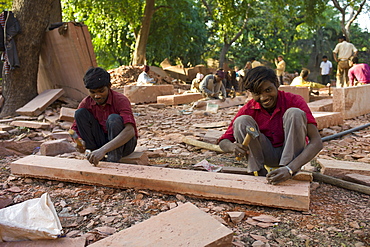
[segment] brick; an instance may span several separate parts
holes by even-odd
[[[21,114],[28,116],[37,116],[39,115],[49,106],[62,95],[64,94],[64,90],[62,89],[49,89],[44,91],[37,96],[25,105],[22,107],[16,110],[16,113]]]
[[[337,160],[317,159],[321,167],[321,173],[325,175],[331,176],[342,179],[345,175],[354,173],[357,174],[363,175],[370,176],[370,164],[366,163],[359,162],[343,161]]]
[[[134,152],[129,155],[121,158],[119,161],[119,163],[133,164],[144,165],[148,165],[149,163],[148,155],[146,153],[140,152]]]
[[[211,216],[201,210],[191,203],[186,203],[166,212],[160,214],[131,227],[90,245],[92,247],[104,247],[109,246],[113,247],[124,246],[128,247],[145,246],[157,247],[188,246],[207,246],[211,247],[222,246],[232,246],[233,231],[222,224]]]
[[[218,143],[218,139],[223,135],[224,131],[221,131],[212,129],[208,129],[204,137],[203,136],[203,141],[206,142],[213,144],[217,144]]]
[[[145,86],[128,85],[124,86],[124,95],[129,99],[131,103],[150,103],[157,102],[157,97],[160,96],[167,95],[171,95],[174,93],[174,89],[173,85],[161,85]]]
[[[307,87],[299,87],[287,85],[280,85],[278,89],[285,92],[288,92],[302,96],[307,104],[309,101],[309,88]]]
[[[14,128],[14,127],[4,124],[0,124],[0,130],[3,131],[8,131]]]
[[[72,238],[65,237],[61,237],[63,238],[59,238],[51,240],[42,240],[24,241],[4,242],[0,242],[0,247],[51,247],[49,246],[58,247],[84,247],[86,243],[86,238],[84,237]]]
[[[48,129],[50,128],[50,124],[48,123],[39,122],[35,121],[23,121],[19,120],[21,121],[15,121],[11,122],[11,124],[12,126],[23,127],[38,129]]]
[[[319,130],[332,126],[336,126],[342,124],[344,121],[342,113],[338,112],[312,112],[313,116],[314,116],[317,123],[317,127]]]
[[[344,180],[360,184],[368,186],[370,186],[370,176],[363,175],[357,174],[346,174],[343,178]]]
[[[40,151],[41,155],[50,156],[54,156],[60,154],[75,152],[77,150],[76,149],[71,143],[64,139],[59,139],[57,140],[47,141],[41,144],[40,149]]]
[[[331,98],[327,99],[323,99],[307,103],[311,111],[314,112],[333,112],[333,99]]]
[[[30,155],[16,161],[11,164],[11,172],[17,175],[70,182],[96,185],[119,188],[124,188],[147,189],[157,191],[164,193],[177,194],[188,196],[212,199],[221,201],[266,206],[289,209],[307,211],[310,203],[309,194],[310,183],[305,181],[288,180],[279,185],[271,185],[266,183],[266,177],[260,177],[222,173],[204,172],[199,171],[136,165],[106,162],[100,162],[98,166],[93,166],[86,160],[70,159],[46,156]]]
[[[157,99],[157,103],[159,103],[167,105],[171,105],[188,104],[199,100],[203,98],[204,98],[201,93],[188,93],[190,94],[174,95],[170,95],[158,96]]]
[[[354,87],[338,88],[333,88],[333,111],[342,113],[345,120],[346,119],[355,118],[355,117],[369,113],[370,113],[370,97],[367,96],[370,95],[370,85],[368,84],[366,85],[362,85]]]
[[[74,116],[76,109],[66,107],[62,107],[60,110],[59,120],[73,122],[74,120]]]

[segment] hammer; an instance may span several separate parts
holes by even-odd
[[[246,127],[247,133],[243,141],[242,145],[244,146],[248,146],[251,140],[251,138],[255,139],[256,138],[260,135],[259,134],[256,130],[256,129],[250,126],[248,126]],[[239,161],[241,160],[241,157],[236,157],[236,160]]]

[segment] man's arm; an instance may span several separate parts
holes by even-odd
[[[298,172],[302,166],[312,160],[320,151],[324,147],[319,133],[317,127],[313,124],[307,124],[307,135],[310,141],[308,145],[304,149],[299,156],[298,156],[288,164],[282,164],[289,167],[289,169],[285,167],[281,167],[269,173],[267,176],[268,183],[273,184],[277,184],[281,182],[285,181],[291,178],[290,170],[294,173]]]
[[[115,138],[108,142],[100,148],[94,151],[87,155],[87,158],[91,164],[97,165],[102,158],[109,152],[115,149],[124,145],[125,144],[135,136],[135,131],[134,127],[131,123],[127,123],[126,125],[125,123],[125,127]]]
[[[333,52],[333,57],[336,62],[338,62],[337,55],[337,53],[335,52]]]
[[[222,150],[227,153],[234,153],[236,157],[244,157],[248,152],[248,148],[239,143],[234,143],[232,142],[228,139],[224,139],[220,141],[219,145]]]

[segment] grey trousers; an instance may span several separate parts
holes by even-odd
[[[265,167],[262,166],[266,165],[272,167],[286,166],[287,165],[302,152],[306,145],[307,125],[307,120],[305,112],[297,108],[289,108],[285,113],[283,117],[283,124],[285,140],[283,146],[279,147],[273,147],[269,139],[264,134],[260,133],[258,125],[252,117],[248,115],[244,115],[237,118],[234,122],[233,126],[235,139],[237,143],[242,143],[247,133],[246,128],[249,126],[253,127],[258,131],[259,135],[256,139],[252,138],[252,139],[249,145],[248,165],[247,167],[249,172],[259,171]]]

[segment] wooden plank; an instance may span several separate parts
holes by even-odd
[[[353,182],[356,183],[368,186],[370,186],[370,176],[363,175],[357,174],[346,174],[343,179],[347,181]]]
[[[230,121],[222,121],[218,122],[204,123],[197,124],[193,124],[192,127],[199,128],[206,128],[204,129],[210,128],[214,128],[225,127],[229,125],[230,123]]]
[[[10,123],[12,126],[23,127],[39,129],[46,129],[50,128],[50,123],[46,123],[34,121],[14,121]]]
[[[64,94],[64,90],[62,89],[49,89],[44,91],[22,107],[16,110],[16,113],[21,114],[23,114],[29,116],[37,116],[39,115],[50,105],[62,95]]]
[[[199,100],[205,97],[200,93],[187,93],[189,94],[175,95],[171,95],[157,96],[157,103],[159,103],[167,105],[171,105],[188,104]]]
[[[206,246],[210,247],[223,246],[232,246],[233,231],[228,228],[211,216],[201,210],[191,203],[186,203],[166,212],[161,213],[129,228],[125,229],[106,238],[89,245],[92,247],[122,247],[120,246],[131,247],[143,246],[158,247],[187,246]]]
[[[317,159],[317,160],[321,167],[321,173],[325,175],[331,176],[342,179],[347,174],[349,174],[354,173],[363,175],[370,176],[370,164],[366,163],[359,162],[343,161],[337,160]]]
[[[86,238],[84,237],[73,238],[61,237],[63,238],[59,238],[51,240],[43,240],[23,241],[4,242],[0,242],[0,247],[51,247],[49,246],[58,247],[84,247],[86,243]]]
[[[74,109],[66,107],[61,107],[59,118],[59,120],[73,122],[74,120],[74,116],[76,109]]]
[[[120,188],[148,189],[173,194],[181,193],[180,194],[209,199],[238,203],[258,205],[305,211],[309,209],[310,200],[309,195],[310,183],[302,181],[289,180],[277,185],[271,185],[266,183],[266,178],[251,176],[177,169],[115,163],[105,162],[100,162],[97,167],[92,166],[87,160],[82,160],[42,156],[30,155],[16,161],[11,164],[11,173],[19,175],[47,179]]]

